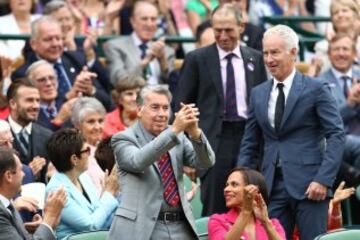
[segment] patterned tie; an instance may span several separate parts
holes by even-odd
[[[139,45],[139,47],[141,51],[141,56],[140,56],[142,60],[146,55],[146,52],[148,47],[147,47],[146,43],[143,43]]]
[[[24,240],[27,239],[28,239],[27,236],[28,235],[26,229],[25,231],[23,220],[22,220],[20,215],[19,214],[15,209],[12,203],[11,202],[7,208],[9,209],[9,210],[12,216],[15,226],[16,227],[20,235],[21,234]]]
[[[234,69],[232,63],[232,59],[235,55],[231,53],[224,57],[227,59],[226,74],[226,94],[225,99],[225,120],[234,121],[239,119],[237,108],[236,92],[235,85],[235,80]]]
[[[158,163],[158,166],[160,171],[163,184],[163,195],[166,202],[171,206],[176,206],[178,203],[180,199],[174,173],[168,153],[164,153],[161,157]]]
[[[276,132],[278,132],[280,127],[284,111],[285,103],[285,96],[283,90],[284,84],[282,83],[278,83],[277,85],[278,91],[278,95],[276,103],[275,112],[275,128]]]
[[[28,156],[29,148],[29,136],[25,129],[23,128],[18,134],[18,138],[20,145],[20,147],[24,155],[25,156],[27,157]]]
[[[46,109],[46,111],[50,119],[54,119],[56,115],[56,108],[53,106],[48,106]]]
[[[342,76],[341,78],[343,81],[343,92],[346,99],[348,97],[349,85],[349,80],[351,80],[351,78],[347,76]]]
[[[58,92],[59,96],[63,97],[71,88],[71,85],[66,75],[65,76],[65,71],[62,64],[58,62],[57,61],[54,65],[54,68],[57,74],[58,78]]]

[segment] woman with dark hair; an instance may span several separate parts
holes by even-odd
[[[284,230],[277,219],[269,219],[267,210],[268,198],[268,193],[264,177],[257,171],[245,168],[235,168],[229,173],[224,191],[226,206],[231,210],[224,214],[215,214],[211,216],[208,224],[209,238],[211,240],[226,239],[238,239],[275,240],[286,239]]]
[[[60,223],[56,230],[57,239],[62,239],[71,234],[86,231],[104,229],[109,229],[112,218],[118,203],[115,197],[118,193],[119,188],[116,175],[112,174],[105,180],[103,195],[99,199],[94,185],[87,173],[83,174],[88,169],[88,160],[90,153],[90,148],[86,143],[84,138],[78,129],[63,129],[54,133],[48,143],[47,147],[49,158],[58,172],[53,175],[46,188],[47,194],[63,186],[67,195],[67,201],[61,215]]]

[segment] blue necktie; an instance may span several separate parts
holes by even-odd
[[[236,89],[235,88],[235,77],[234,70],[231,59],[235,56],[232,52],[225,57],[227,61],[226,70],[226,86],[225,107],[225,120],[230,121],[234,121],[239,120],[237,109]]]
[[[66,75],[65,76],[65,71],[62,64],[58,62],[57,61],[54,65],[54,68],[57,74],[58,78],[58,93],[60,97],[64,97],[67,92],[71,89],[71,85]]]
[[[140,59],[141,58],[142,59],[146,56],[146,52],[148,47],[147,47],[146,43],[143,43],[139,45],[139,47],[141,51]]]
[[[343,92],[346,99],[348,96],[349,87],[350,83],[349,85],[349,80],[351,80],[351,78],[347,76],[342,76],[341,78],[343,81]]]

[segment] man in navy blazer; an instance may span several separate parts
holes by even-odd
[[[249,117],[247,122],[237,165],[255,167],[259,167],[265,178],[270,195],[269,214],[271,218],[278,218],[286,231],[287,239],[291,239],[295,224],[297,225],[300,232],[300,239],[309,240],[326,231],[327,227],[327,215],[329,199],[331,195],[331,189],[340,164],[343,150],[344,136],[342,121],[334,99],[326,84],[296,72],[294,64],[296,59],[298,48],[298,37],[292,29],[283,25],[278,25],[265,31],[263,42],[263,55],[265,64],[274,78],[254,88],[250,97]],[[263,154],[261,163],[254,161],[254,155],[257,151],[263,140]]]
[[[360,170],[360,110],[359,106],[360,102],[360,72],[352,65],[356,57],[356,49],[354,40],[346,34],[336,34],[331,40],[329,44],[328,54],[331,65],[330,69],[319,76],[324,81],[328,83],[339,108],[344,124],[346,134],[346,138],[344,152],[344,162]],[[355,174],[354,168],[351,174],[348,170],[343,174],[348,183],[350,181],[351,184],[358,185],[360,180],[360,173]],[[342,172],[344,169],[342,166],[341,168]],[[350,176],[352,178],[346,179]]]
[[[54,65],[54,69],[59,65],[59,69],[57,73],[59,81],[57,102],[61,104],[65,101],[77,97],[80,93],[83,95],[96,97],[101,102],[108,111],[112,110],[113,105],[109,94],[100,82],[109,81],[106,71],[99,71],[100,66],[97,64],[87,62],[85,55],[81,52],[77,51],[64,51],[64,44],[62,38],[62,34],[60,26],[56,19],[55,19],[50,16],[43,16],[32,23],[32,31],[30,40],[30,44],[33,52],[28,55],[25,63],[13,72],[11,78],[13,80],[24,77],[27,70],[31,64],[41,59],[45,60]],[[99,81],[99,78],[104,78],[104,77],[108,79]],[[94,73],[96,69],[98,74]]]

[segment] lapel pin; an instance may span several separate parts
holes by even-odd
[[[254,71],[255,69],[255,67],[253,63],[252,62],[248,62],[250,63],[247,63],[247,69],[250,71]]]
[[[73,67],[71,67],[70,70],[71,73],[75,73],[75,68]]]

